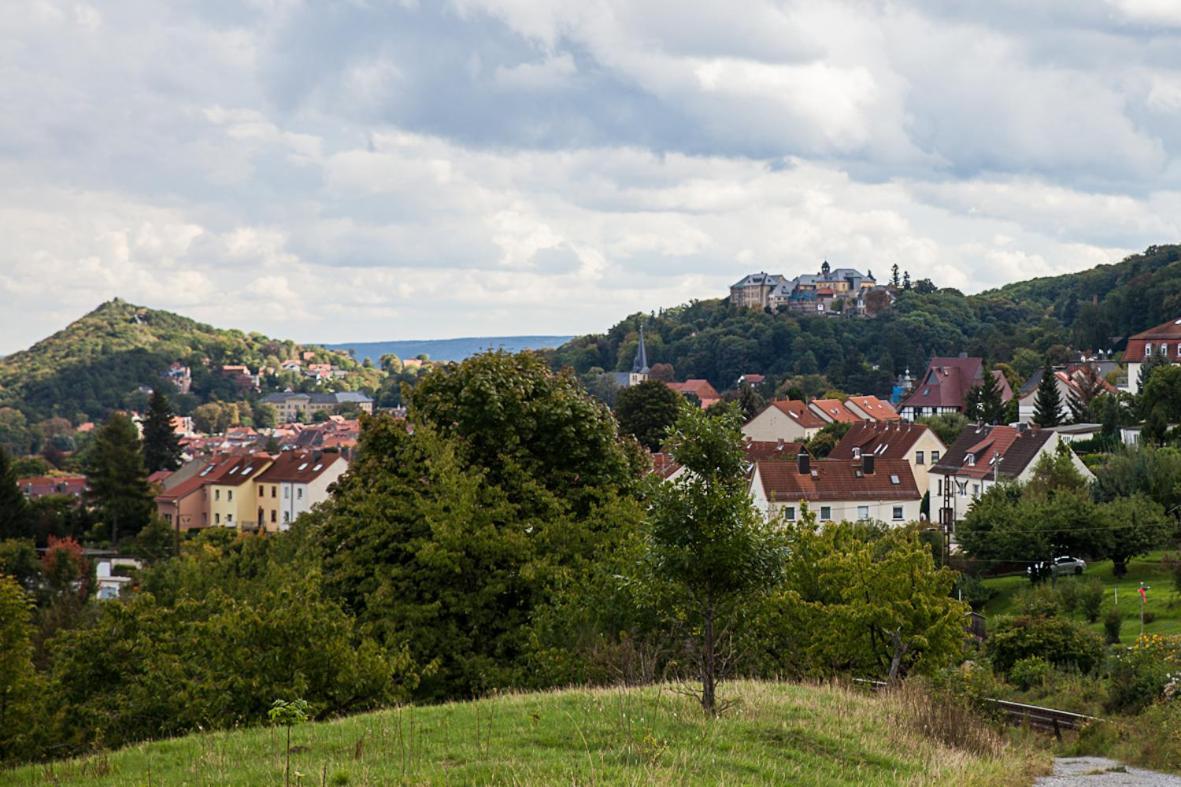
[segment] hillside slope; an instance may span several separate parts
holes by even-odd
[[[116,299],[105,303],[57,333],[20,352],[0,358],[0,405],[19,408],[32,420],[52,416],[101,418],[112,409],[127,406],[128,397],[140,386],[158,386],[161,373],[176,361],[192,367],[194,395],[201,400],[217,394],[230,399],[236,394],[231,383],[211,372],[223,364],[246,364],[255,369],[270,358],[279,361],[297,357],[305,349],[314,350],[318,360],[329,361],[348,368],[359,367],[347,354],[318,348],[302,348],[294,342],[271,339],[260,334],[218,329],[170,312],[145,308]]]
[[[1065,360],[1069,349],[1118,349],[1121,338],[1181,314],[1181,246],[1155,246],[1120,262],[1069,275],[1030,280],[968,297],[950,287],[933,292],[902,291],[893,307],[873,319],[774,314],[732,306],[724,299],[697,301],[649,315],[631,315],[601,335],[577,337],[553,352],[554,366],[571,366],[578,374],[631,368],[641,321],[645,326],[649,362],[672,364],[677,379],[706,378],[721,391],[733,387],[739,374],[761,373],[777,380],[823,374],[820,386],[831,385],[847,391],[888,395],[895,377],[906,370],[918,375],[933,355],[977,354],[993,362],[1011,362],[1024,349],[1017,372],[1026,376],[1041,366],[1043,357]]]
[[[1049,755],[985,736],[974,752],[925,738],[897,698],[865,695],[836,687],[744,682],[725,686],[725,695],[741,701],[716,722],[706,722],[694,701],[672,686],[625,689],[580,690],[504,696],[477,702],[406,708],[293,728],[292,782],[322,784],[446,783],[451,784],[589,784],[996,785],[1028,784],[1048,767]],[[243,785],[283,783],[283,732],[258,728],[163,741],[70,761],[0,772],[0,785],[96,785],[205,783]]]

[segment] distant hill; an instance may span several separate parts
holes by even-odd
[[[296,358],[305,351],[315,352],[315,360],[359,370],[361,365],[344,353],[267,337],[258,333],[219,329],[176,314],[135,305],[116,299],[103,304],[60,331],[22,351],[0,358],[0,407],[13,407],[23,412],[30,422],[55,415],[75,420],[104,418],[113,409],[125,408],[143,397],[140,386],[153,387],[161,384],[161,374],[174,362],[181,362],[192,369],[192,391],[188,405],[215,397],[231,400],[239,395],[231,381],[215,372],[223,364],[246,364],[254,370],[267,363]]]
[[[525,350],[550,349],[558,347],[570,340],[571,336],[511,336],[507,337],[478,337],[430,340],[415,340],[326,344],[326,348],[353,353],[356,360],[361,361],[368,358],[376,365],[382,355],[396,354],[401,359],[412,359],[424,354],[434,361],[459,361],[488,349],[502,349],[513,353]]]
[[[1159,245],[1118,262],[1067,275],[1022,281],[969,297],[950,287],[931,292],[901,291],[895,305],[874,318],[805,316],[794,313],[775,314],[731,305],[727,299],[702,300],[663,310],[654,315],[631,314],[603,334],[576,337],[552,353],[554,366],[570,366],[590,383],[598,370],[628,370],[634,358],[641,321],[644,325],[649,363],[670,364],[677,379],[706,378],[719,390],[733,389],[740,374],[766,374],[775,385],[788,379],[823,390],[829,386],[852,392],[889,395],[895,377],[906,370],[919,375],[933,355],[968,353],[995,362],[1010,362],[1020,376],[1028,376],[1046,360],[1065,362],[1072,349],[1120,350],[1126,336],[1181,315],[1181,245]]]

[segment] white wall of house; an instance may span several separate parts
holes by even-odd
[[[745,436],[757,441],[768,441],[803,442],[818,433],[819,428],[806,428],[774,406],[769,406],[757,415],[743,427],[742,431]]]
[[[336,460],[317,477],[306,483],[300,482],[281,482],[279,491],[280,511],[279,530],[287,530],[299,515],[310,511],[312,507],[327,500],[329,495],[327,488],[348,470],[347,463],[342,460]]]
[[[916,421],[920,418],[945,413],[961,412],[960,408],[954,407],[935,407],[931,406],[919,407],[906,406],[899,410],[900,417],[904,420],[912,422]]]
[[[901,525],[919,520],[920,516],[921,498],[892,500],[837,500],[807,501],[807,508],[817,516],[819,522],[830,522],[874,520],[893,525]],[[755,507],[769,518],[782,516],[790,522],[802,517],[803,502],[769,501],[764,492],[762,482],[756,470],[752,477],[750,492]]]

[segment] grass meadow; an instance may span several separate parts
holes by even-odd
[[[911,691],[873,696],[840,686],[757,682],[724,683],[723,698],[732,703],[720,719],[707,721],[693,698],[676,685],[503,695],[472,702],[401,708],[293,727],[290,783],[303,785],[388,784],[618,784],[967,785],[1024,785],[1048,770],[1050,756],[1044,749],[1004,739],[984,727],[964,729],[941,708]],[[0,785],[276,785],[284,781],[284,730],[268,726],[162,740],[80,758],[0,771]]]

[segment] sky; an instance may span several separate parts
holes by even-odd
[[[0,30],[0,354],[25,347],[112,297],[283,338],[323,342],[602,331],[627,314],[723,295],[746,272],[814,273],[823,260],[885,276],[892,265],[970,293],[1023,278],[1085,269],[1181,236],[1181,3],[1176,0],[693,0],[102,0],[8,0]]]

